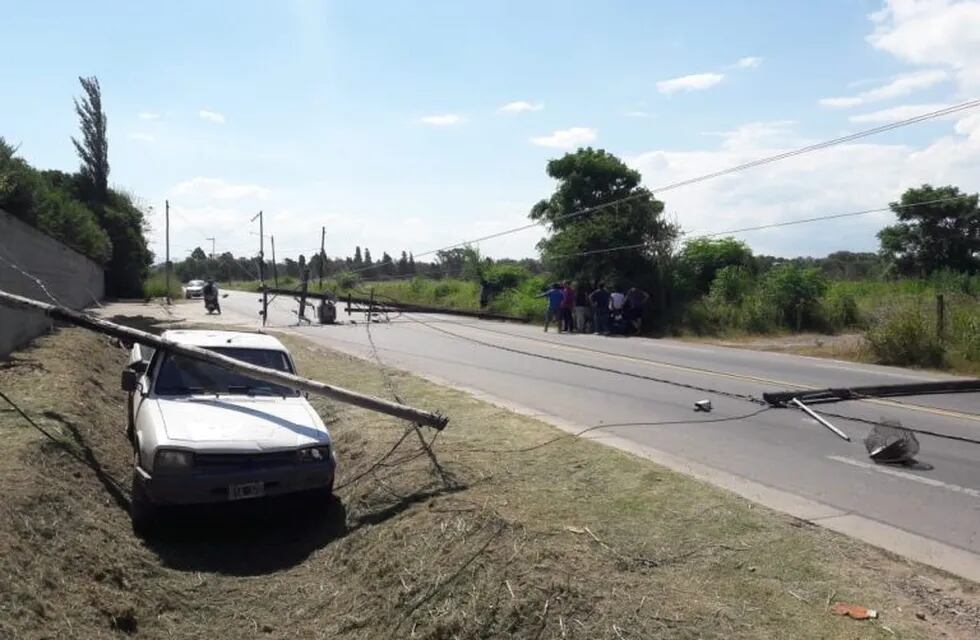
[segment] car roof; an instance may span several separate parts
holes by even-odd
[[[202,330],[167,330],[160,336],[164,339],[169,340],[182,344],[207,348],[222,347],[230,347],[286,351],[285,346],[277,339],[269,335],[257,333],[230,331]]]

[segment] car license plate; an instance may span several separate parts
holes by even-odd
[[[260,482],[247,483],[228,486],[228,494],[229,500],[240,500],[260,497],[264,495],[264,483]]]

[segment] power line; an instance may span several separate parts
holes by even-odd
[[[732,229],[709,233],[698,233],[682,232],[681,235],[696,238],[709,238],[740,233],[791,226],[843,218],[853,217],[921,206],[925,206],[969,198],[974,195],[964,194],[959,196],[955,196],[916,203],[891,205],[883,207],[792,220]],[[553,255],[549,258],[566,258],[649,247],[649,243],[636,243],[633,244],[566,254]]]
[[[415,254],[417,258],[515,233],[547,223],[551,223],[591,213],[637,199],[709,180],[797,156],[839,145],[848,142],[974,108],[980,105],[980,97],[955,105],[902,120],[807,146],[744,163],[706,174],[665,185],[649,190],[644,190],[609,202],[571,212],[549,220],[541,220],[491,234]]]

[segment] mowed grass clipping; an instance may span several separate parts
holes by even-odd
[[[64,445],[51,444],[13,411],[0,411],[0,483],[6,494],[0,505],[0,637],[23,638],[669,638],[892,638],[975,637],[980,624],[976,587],[763,508],[627,454],[564,433],[459,392],[286,336],[301,373],[320,380],[446,412],[452,422],[440,435],[378,414],[317,398],[312,401],[331,427],[341,465],[340,506],[326,512],[307,502],[257,503],[244,510],[180,514],[172,530],[148,544],[132,536],[124,506],[131,454],[123,437],[123,395],[116,389],[126,352],[107,339],[70,328],[44,338],[0,369],[0,387]],[[840,600],[879,609],[879,621],[855,621],[830,614],[829,603]],[[432,443],[433,461],[418,437]]]

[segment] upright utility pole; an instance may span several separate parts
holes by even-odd
[[[170,268],[171,270],[169,247],[169,200],[165,200],[165,272],[166,294],[166,301],[168,305],[171,304],[170,293]]]
[[[272,266],[274,282],[274,286],[278,289],[277,263],[276,262],[275,246],[274,235],[271,235],[270,238],[271,243],[272,261]]]
[[[325,257],[325,252],[324,248],[325,240],[325,225],[321,229],[321,247],[319,265],[319,288],[322,292],[323,286],[324,265]]]
[[[260,287],[262,294],[262,308],[261,312],[263,327],[266,323],[268,303],[268,296],[264,279],[264,225],[263,212],[261,211],[250,220],[253,222],[258,218],[260,227],[259,238],[260,236],[259,261],[259,271]]]
[[[210,254],[211,261],[215,259],[215,244],[216,238],[214,237],[209,237],[205,239],[209,241],[212,243],[212,250]]]

